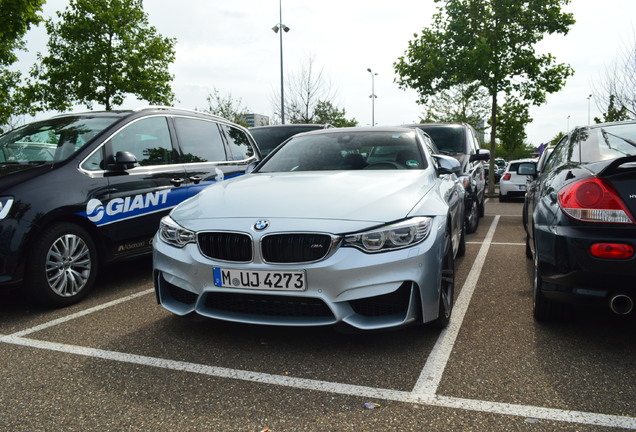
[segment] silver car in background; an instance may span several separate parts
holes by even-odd
[[[214,319],[265,325],[310,326],[344,324],[363,330],[380,329],[429,322],[438,327],[448,325],[453,305],[455,256],[464,253],[464,190],[457,178],[459,163],[452,157],[430,154],[430,137],[421,131],[412,129],[375,127],[328,129],[296,135],[262,161],[250,174],[216,183],[177,207],[163,220],[154,241],[154,281],[158,302],[167,310],[177,315],[197,314]]]

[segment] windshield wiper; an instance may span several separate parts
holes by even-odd
[[[612,136],[617,138],[633,146],[634,147],[636,147],[636,142],[627,138],[623,137],[607,132],[605,129],[601,128],[601,132],[607,144],[610,148],[612,148],[609,142],[608,136]]]

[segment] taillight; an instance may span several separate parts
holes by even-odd
[[[511,174],[509,173],[505,173],[502,178],[502,180],[507,181],[509,181],[511,178]]]
[[[601,178],[591,178],[569,184],[560,191],[558,195],[559,204],[565,213],[569,216],[575,219],[587,222],[614,223],[634,224],[634,221],[618,194],[608,181]]]
[[[616,243],[595,243],[590,248],[590,252],[593,256],[602,258],[615,259],[628,259],[634,256],[634,248],[630,244]]]

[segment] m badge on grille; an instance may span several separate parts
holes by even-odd
[[[253,226],[256,231],[261,231],[266,229],[269,225],[269,221],[265,220],[259,220]]]

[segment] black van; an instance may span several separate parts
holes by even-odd
[[[243,174],[249,164],[261,158],[259,152],[248,130],[218,117],[198,112],[166,107],[149,107],[132,111],[116,111],[67,114],[28,124],[0,136],[0,286],[20,286],[31,299],[43,305],[59,307],[77,302],[85,296],[94,283],[98,267],[103,264],[152,252],[152,239],[159,225],[159,220],[175,206],[213,182]]]

